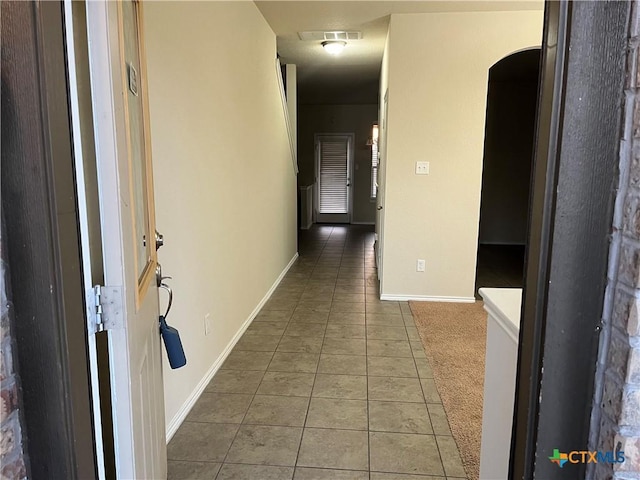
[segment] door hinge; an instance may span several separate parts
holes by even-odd
[[[123,302],[122,287],[95,285],[92,290],[91,315],[92,333],[102,332],[102,331],[118,329],[123,327]]]

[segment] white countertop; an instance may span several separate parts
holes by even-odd
[[[483,297],[485,310],[493,317],[501,328],[518,344],[521,311],[522,295],[522,288],[480,288],[479,293]]]

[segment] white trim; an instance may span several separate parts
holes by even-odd
[[[439,296],[408,295],[398,295],[382,294],[380,297],[381,300],[394,301],[412,301],[435,302],[442,302],[465,303],[473,303],[476,301],[475,297],[461,297]]]
[[[294,150],[296,157],[296,168],[297,166],[297,68],[295,64],[286,64],[284,65],[286,80],[286,92],[285,90],[289,124],[291,128],[291,132]]]
[[[283,109],[284,120],[287,132],[289,143],[293,170],[295,175],[297,176],[299,172],[297,160],[297,155],[296,144],[297,140],[294,135],[296,126],[292,126],[289,114],[289,107],[283,81],[281,64],[279,58],[276,58],[275,62],[276,74],[280,92]]]
[[[375,225],[375,222],[358,222],[352,221],[351,224],[356,225]]]
[[[522,300],[523,288],[483,288],[478,290],[484,301],[484,308],[487,312],[512,340],[517,346],[519,339],[520,321],[522,306]]]
[[[87,205],[87,185],[85,180],[84,169],[85,160],[83,156],[82,131],[80,120],[80,114],[74,30],[74,21],[71,0],[64,0],[64,22],[66,38],[66,64],[68,76],[70,112],[73,142],[74,169],[76,177],[76,187],[78,214],[78,223],[80,235],[82,269],[84,286],[84,295],[87,300],[92,298],[93,290],[89,234],[89,225]],[[95,315],[90,301],[85,301],[87,326],[88,368],[90,376],[91,390],[91,400],[93,408],[93,439],[97,453],[96,457],[97,478],[101,480],[106,478],[103,450],[102,416],[99,387],[97,349],[94,327]]]
[[[104,281],[106,285],[125,286],[124,251],[123,241],[125,220],[118,200],[128,192],[126,183],[120,184],[118,156],[127,150],[125,134],[122,129],[125,124],[124,101],[120,91],[113,90],[121,85],[122,74],[119,47],[118,3],[105,1],[86,2],[87,35],[96,161],[103,259]],[[134,441],[134,430],[130,359],[128,347],[128,329],[108,330],[110,375],[115,458],[117,479],[134,478],[136,470],[136,456]]]
[[[206,387],[230,353],[233,348],[240,339],[246,330],[272,295],[281,282],[284,277],[300,255],[296,252],[288,264],[262,299],[236,333],[189,396],[183,405],[174,416],[167,426],[166,437],[166,442],[168,443],[181,425],[203,392]]]

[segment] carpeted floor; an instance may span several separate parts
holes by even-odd
[[[478,480],[479,472],[485,359],[486,325],[487,316],[481,301],[471,304],[428,302],[409,302],[423,344],[433,369],[435,382],[443,403],[453,435],[457,443],[469,480]]]

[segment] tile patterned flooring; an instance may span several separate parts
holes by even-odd
[[[299,258],[218,371],[168,446],[169,479],[266,480],[430,480],[466,477],[407,302],[380,302],[374,256],[372,227],[355,226],[316,226],[300,235]]]

